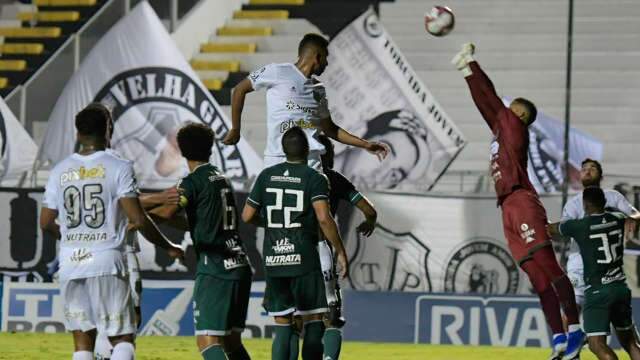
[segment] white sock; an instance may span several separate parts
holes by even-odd
[[[131,360],[135,359],[135,349],[133,344],[128,342],[119,342],[114,348],[111,356],[111,360]]]
[[[89,351],[77,351],[73,353],[72,360],[93,360],[93,353]]]
[[[111,356],[112,346],[108,338],[105,334],[99,332],[96,338],[94,352],[98,358],[99,355],[103,358],[110,358]]]
[[[581,328],[579,324],[572,324],[568,326],[568,329],[569,333],[575,332],[576,331],[581,330]]]

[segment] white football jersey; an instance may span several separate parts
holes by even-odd
[[[293,63],[283,63],[281,64],[270,64],[251,73],[248,77],[252,84],[254,90],[266,89],[267,115],[267,144],[265,150],[265,156],[285,156],[281,144],[282,135],[291,127],[298,126],[302,128],[308,136],[310,151],[316,151],[324,153],[324,146],[317,140],[319,121],[330,116],[324,85],[316,79],[305,77]]]
[[[604,194],[606,199],[606,203],[605,207],[615,209],[627,215],[630,215],[637,211],[622,194],[615,190],[609,189],[603,189]],[[585,214],[583,206],[583,193],[581,192],[569,199],[565,205],[562,212],[562,221],[576,219],[581,219],[585,217]],[[572,241],[569,253],[575,253],[579,251],[577,244],[572,239]]]
[[[128,220],[118,202],[121,198],[138,196],[137,184],[133,171],[133,163],[104,151],[99,151],[89,155],[73,154],[56,165],[50,174],[44,195],[43,206],[58,212],[58,222],[60,226],[61,238],[59,258],[60,262],[59,281],[113,274],[125,274],[127,270],[124,257]]]
[[[140,247],[137,232],[135,231],[128,231],[127,234],[125,249],[125,253],[126,252],[140,253]],[[120,153],[113,149],[109,148],[104,151],[107,153],[115,156],[126,161],[125,157],[122,157]]]

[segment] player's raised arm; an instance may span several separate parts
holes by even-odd
[[[177,205],[179,200],[179,195],[178,190],[174,187],[172,187],[160,192],[146,193],[140,193],[139,198],[142,206],[145,210],[149,210],[159,206],[170,205]]]
[[[389,150],[388,146],[382,143],[372,142],[362,139],[350,133],[334,123],[331,116],[321,119],[319,126],[322,131],[329,137],[341,143],[352,146],[364,149],[371,153],[376,155],[382,161],[388,154]]]
[[[240,132],[241,128],[241,118],[247,92],[248,93],[255,91],[250,80],[246,78],[236,85],[232,90],[231,109],[232,127],[223,140],[224,145],[234,145],[238,143],[241,136]]]
[[[506,107],[498,95],[492,82],[484,72],[473,57],[475,50],[475,45],[468,43],[463,45],[461,50],[451,61],[463,75],[468,84],[474,103],[491,129],[495,132],[498,112]]]

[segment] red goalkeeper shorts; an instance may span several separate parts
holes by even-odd
[[[521,189],[512,193],[503,201],[502,206],[503,230],[510,250],[513,257],[520,265],[531,258],[533,253],[543,247],[551,245],[549,237],[546,230],[547,220],[546,211],[541,202],[536,194],[526,190]]]

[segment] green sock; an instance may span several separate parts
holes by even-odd
[[[242,344],[240,347],[232,352],[227,354],[229,360],[251,360],[251,358]]]
[[[290,339],[290,355],[289,360],[298,360],[299,354],[299,345],[300,333],[294,328],[293,327],[292,332]]]
[[[342,341],[342,330],[334,328],[330,328],[325,331],[323,339],[324,351],[323,360],[337,360],[340,354]]]
[[[323,349],[322,340],[325,328],[324,324],[322,320],[318,320],[305,323],[304,328],[304,337],[302,353],[303,360],[322,360]]]
[[[218,344],[214,345],[212,345],[207,348],[201,352],[202,355],[204,360],[227,360],[227,358],[224,351],[223,350],[222,346]]]
[[[272,360],[289,360],[290,344],[290,339],[292,332],[292,327],[288,325],[278,325],[275,329],[273,341],[272,346]]]

